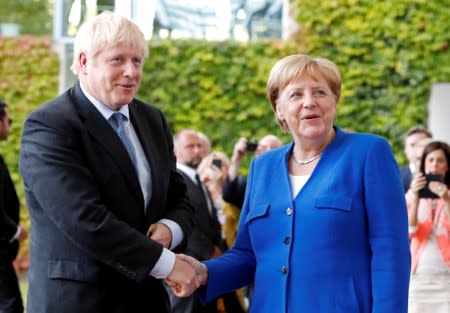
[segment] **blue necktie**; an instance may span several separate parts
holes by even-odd
[[[136,156],[134,147],[131,142],[125,131],[124,124],[125,121],[128,121],[128,118],[123,114],[119,112],[115,112],[117,113],[112,114],[110,118],[109,119],[110,123],[113,127],[116,132],[124,145],[132,161],[134,166],[136,167]]]

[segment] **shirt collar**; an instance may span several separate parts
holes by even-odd
[[[176,166],[178,167],[176,168],[184,172],[193,182],[197,183],[197,181],[195,177],[197,173],[196,170],[184,164],[180,163],[177,162]]]
[[[119,112],[126,116],[129,121],[129,109],[128,104],[123,105],[118,111],[115,111],[111,109],[107,106],[101,102],[99,101],[86,90],[83,86],[81,82],[80,81],[80,86],[82,91],[87,98],[101,114],[108,121],[112,114]]]

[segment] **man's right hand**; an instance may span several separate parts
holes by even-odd
[[[28,235],[28,231],[24,228],[25,227],[21,225],[20,228],[20,232],[18,237],[17,238],[18,241],[20,242],[26,239]]]
[[[172,290],[177,297],[187,297],[191,295],[200,285],[200,281],[197,275],[196,271],[193,266],[186,261],[182,259],[179,255],[176,255],[175,263],[174,267],[166,279],[166,283],[172,288]]]

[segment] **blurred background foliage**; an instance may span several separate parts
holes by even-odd
[[[0,9],[0,23],[14,23],[20,25],[20,33],[31,35],[50,35],[52,32],[52,24],[53,4],[54,0],[1,0]]]
[[[323,0],[319,1],[293,0],[295,19],[301,28],[287,41],[213,42],[187,40],[150,42],[150,55],[144,66],[144,76],[138,97],[159,107],[165,114],[174,132],[186,127],[202,131],[212,139],[214,149],[224,151],[230,156],[235,142],[241,135],[256,140],[268,133],[280,135],[286,143],[291,139],[279,130],[266,97],[265,84],[270,68],[280,57],[294,53],[306,53],[330,58],[339,66],[344,81],[336,125],[360,132],[370,132],[386,137],[391,144],[397,160],[402,165],[405,161],[402,149],[402,134],[410,127],[418,124],[427,125],[427,103],[433,82],[450,82],[450,9],[450,0],[399,0],[395,1],[361,0]],[[23,189],[18,171],[18,153],[21,130],[25,117],[29,112],[57,95],[59,68],[59,60],[49,37],[27,35],[16,38],[0,38],[0,66],[2,77],[0,84],[0,97],[10,105],[14,122],[11,137],[7,142],[0,143],[0,148],[9,166],[23,203]],[[44,25],[52,19],[47,6],[47,17],[40,22]],[[249,155],[242,165],[244,172],[249,161]],[[24,221],[28,223],[26,210],[22,210]],[[11,2],[49,2],[28,0]],[[2,0],[0,19],[4,12]],[[28,26],[23,25],[22,34]]]

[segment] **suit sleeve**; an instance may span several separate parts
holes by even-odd
[[[72,121],[70,117],[46,110],[33,112],[25,123],[23,131],[20,158],[20,170],[24,181],[28,204],[40,217],[44,216],[61,232],[60,236],[65,236],[88,255],[112,267],[129,278],[138,281],[143,280],[148,274],[160,257],[163,247],[159,244],[151,240],[107,209],[102,199],[97,180],[93,175],[83,150],[79,131],[76,130],[77,124]]]
[[[407,210],[401,181],[398,168],[388,143],[383,139],[375,141],[369,149],[364,172],[364,184],[365,200],[369,229],[369,239],[372,252],[372,279],[373,313],[407,313],[408,294],[410,271],[410,257],[408,237]]]
[[[0,240],[10,241],[16,233],[18,225],[9,217],[6,211],[6,207],[7,203],[6,198],[7,189],[8,170],[4,161],[2,157],[0,157]]]
[[[163,127],[163,132],[165,135],[166,141],[169,146],[168,151],[170,151],[170,181],[168,190],[167,209],[164,217],[172,220],[178,224],[182,230],[183,234],[183,241],[176,247],[176,251],[183,251],[187,245],[189,237],[192,232],[194,223],[194,209],[190,200],[187,195],[187,188],[183,177],[178,171],[176,167],[176,158],[173,152],[174,150],[172,136],[168,127],[168,125],[162,113],[160,113]]]

